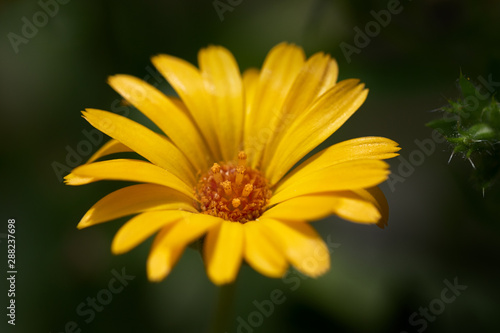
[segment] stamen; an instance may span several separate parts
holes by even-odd
[[[221,184],[223,188],[226,195],[230,196],[232,193],[232,189],[231,182],[228,180],[225,181],[221,183]]]
[[[244,151],[240,151],[238,155],[238,157],[239,163],[237,163],[241,166],[245,166],[246,164],[247,155],[246,154]]]
[[[212,167],[204,174],[202,174],[196,187],[195,193],[198,204],[198,211],[201,213],[221,218],[225,220],[233,222],[244,223],[258,219],[264,212],[271,196],[267,181],[264,177],[261,172],[246,165],[247,155],[243,152],[238,153],[238,161],[219,163],[214,163]]]
[[[232,205],[234,208],[238,208],[239,207],[241,203],[240,199],[236,198],[235,197],[232,201]]]
[[[235,181],[236,185],[240,185],[243,179],[245,171],[245,167],[240,165],[236,168],[236,172],[237,172]]]
[[[222,175],[220,173],[220,165],[216,163],[214,163],[214,164],[211,168],[211,170],[213,174],[214,180],[219,184],[222,180]]]
[[[253,190],[253,185],[251,184],[246,184],[242,192],[242,196],[244,197],[248,197],[248,196]]]

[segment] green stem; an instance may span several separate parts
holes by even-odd
[[[229,328],[230,321],[232,318],[235,295],[235,290],[236,282],[231,282],[233,283],[222,285],[219,289],[219,297],[214,319],[213,319],[211,328],[210,333],[225,333]]]

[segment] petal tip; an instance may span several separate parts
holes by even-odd
[[[168,276],[171,270],[170,266],[166,264],[167,258],[161,255],[156,255],[152,253],[147,261],[147,272],[148,280],[156,283],[160,282]]]
[[[124,247],[124,243],[121,238],[119,233],[117,234],[116,234],[112,242],[111,248],[111,252],[115,255],[119,255],[124,253],[128,251],[128,249],[125,245]]]
[[[77,224],[76,228],[80,230],[85,228],[89,226],[90,226],[88,222],[89,221],[84,221],[83,219]]]
[[[154,283],[158,283],[162,281],[169,275],[170,271],[169,269],[165,269],[161,270],[150,268],[147,273],[148,279],[149,281]]]
[[[209,272],[209,277],[210,279],[215,285],[220,286],[229,284],[235,281],[235,277],[231,277],[223,276],[215,274],[210,274]]]
[[[64,182],[66,185],[70,185],[74,186],[83,184],[82,179],[82,178],[72,173],[70,173],[64,177]]]
[[[91,208],[82,218],[79,223],[78,222],[77,228],[81,230],[92,225],[92,221],[91,221],[93,213],[94,213],[95,209],[93,208]]]

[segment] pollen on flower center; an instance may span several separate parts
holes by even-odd
[[[200,179],[196,189],[196,196],[199,202],[199,208],[202,213],[222,218],[230,221],[244,223],[256,219],[262,215],[271,196],[271,192],[268,187],[267,180],[262,176],[261,172],[250,167],[246,166],[246,155],[243,151],[238,154],[238,163],[231,162],[218,164],[216,162]]]

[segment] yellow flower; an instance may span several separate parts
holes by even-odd
[[[321,151],[294,168],[301,159],[338,129],[363,103],[369,91],[354,78],[336,83],[338,70],[336,61],[324,53],[317,53],[307,59],[299,46],[281,43],[269,52],[261,70],[248,69],[241,75],[233,55],[223,47],[211,46],[200,51],[198,57],[199,69],[184,60],[168,55],[159,55],[152,58],[153,64],[175,89],[180,98],[168,97],[146,82],[128,75],[116,75],[109,78],[109,84],[125,99],[156,124],[163,133],[159,134],[125,117],[102,110],[88,109],[82,114],[89,123],[112,138],[83,165],[76,168],[65,178],[68,185],[82,185],[101,180],[121,180],[141,183],[120,189],[104,197],[87,212],[78,225],[82,228],[125,216],[136,215],[121,227],[112,243],[112,253],[125,253],[156,233],[147,262],[147,272],[150,280],[159,281],[167,276],[187,245],[203,237],[203,254],[209,278],[216,284],[230,283],[235,279],[243,260],[257,271],[269,277],[281,277],[291,264],[304,274],[315,277],[327,272],[330,262],[328,249],[319,235],[307,222],[333,214],[354,222],[383,226],[387,223],[388,209],[384,195],[376,185],[386,180],[389,173],[388,165],[381,160],[396,156],[399,149],[394,141],[380,137],[364,137],[341,142]],[[136,152],[147,160],[127,159],[96,160],[109,154],[128,151]]]

